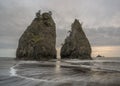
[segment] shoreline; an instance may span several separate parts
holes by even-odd
[[[105,86],[116,86],[120,85],[120,71],[115,71],[111,69],[112,70],[102,68],[102,69],[96,67],[97,69],[90,71],[92,70],[86,70],[85,66],[90,66],[86,69],[91,69],[95,63],[99,66],[99,64],[101,65],[105,64],[109,64],[113,65],[120,64],[120,62],[118,61],[107,61],[106,63],[106,60],[100,61],[82,61],[77,61],[76,63],[69,60],[66,60],[66,63],[62,61],[19,61],[15,62],[15,60],[8,61],[6,60],[0,60],[2,61],[0,64],[2,64],[2,66],[0,67],[0,71],[4,66],[5,68],[6,69],[2,69],[4,71],[9,71],[6,76],[6,72],[3,72],[3,74],[1,70],[0,74],[0,86],[8,86],[9,83],[9,86],[34,86],[38,85],[43,86],[59,86],[63,85],[68,86]],[[85,68],[85,71],[80,71],[84,69],[82,68]],[[88,63],[94,63],[92,64],[86,64]],[[4,81],[4,82],[2,81],[3,79]],[[112,64],[110,63],[113,62]],[[79,66],[82,65],[84,66]],[[84,72],[87,71],[89,72]],[[17,84],[18,83],[20,84]],[[26,85],[23,85],[24,84]]]

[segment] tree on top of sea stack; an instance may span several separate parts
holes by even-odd
[[[56,43],[56,26],[54,20],[52,18],[52,13],[51,11],[40,14],[42,13],[39,11],[36,14],[36,19],[35,17],[31,24],[27,28],[20,38],[19,41],[18,47],[16,53],[16,57],[17,59],[34,60],[44,60],[55,59],[56,57],[56,51],[55,47]]]
[[[91,47],[89,42],[83,30],[82,31],[82,26],[78,20],[76,18],[74,22],[72,25],[71,32],[70,30],[70,35],[65,39],[65,43],[63,45],[61,49],[61,53],[59,54],[61,54],[61,58],[65,59],[63,58],[70,59],[92,59],[91,56]]]

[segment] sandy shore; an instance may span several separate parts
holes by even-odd
[[[93,66],[93,62],[79,62],[81,63],[74,61],[76,62],[72,61],[54,61],[44,62],[26,61],[28,62],[22,61],[16,61],[13,59],[8,59],[0,58],[0,86],[120,86],[120,72],[119,70],[111,69],[112,70],[105,69],[101,67]],[[112,65],[116,65],[115,66],[120,64],[118,61],[116,64],[112,63]],[[109,64],[104,62],[102,65],[107,65]],[[100,65],[101,63],[101,62],[99,63]],[[95,62],[94,63],[95,65]],[[80,66],[81,65],[83,66]],[[84,66],[85,65],[87,66]]]

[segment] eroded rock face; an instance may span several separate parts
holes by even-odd
[[[74,24],[73,22],[71,30],[70,32],[69,30],[70,34],[65,40],[65,43],[63,45],[61,49],[61,53],[59,54],[61,54],[61,58],[63,58],[70,59],[68,58],[73,59],[91,59],[91,47],[89,42],[83,30],[82,31],[82,26],[81,25],[77,19],[75,19]]]
[[[16,54],[16,58],[19,59],[36,60],[44,60],[55,59],[56,57],[56,51],[55,47],[56,43],[56,27],[54,22],[51,16],[53,14],[50,12],[46,12],[42,14],[40,14],[40,11],[36,13],[36,17],[32,22],[30,26],[28,26],[28,27],[22,35],[19,40],[18,48],[17,49]]]

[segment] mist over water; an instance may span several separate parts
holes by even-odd
[[[119,86],[120,84],[120,57],[116,58],[115,57],[113,58],[96,58],[93,60],[80,60],[76,59],[66,60],[59,60],[41,61],[15,61],[14,59],[10,58],[0,58],[0,86],[8,86],[9,83],[9,86],[31,86]]]
[[[18,71],[16,71],[17,76],[27,78],[25,79],[29,79],[37,81],[41,81],[45,83],[51,83],[51,85],[57,84],[61,84],[65,85],[67,83],[71,86],[80,86],[78,85],[85,86],[97,86],[95,85],[101,86],[101,83],[104,86],[104,85],[109,86],[116,86],[120,84],[119,82],[120,78],[120,66],[119,68],[120,62],[120,58],[109,58],[103,59],[105,58],[97,60],[83,60],[83,61],[75,59],[70,60],[54,61],[56,60],[46,61],[39,61],[41,62],[33,61],[20,61],[18,66],[17,64],[14,68],[14,69]],[[44,84],[43,86],[49,86]],[[58,86],[60,85],[56,85],[54,86]]]

